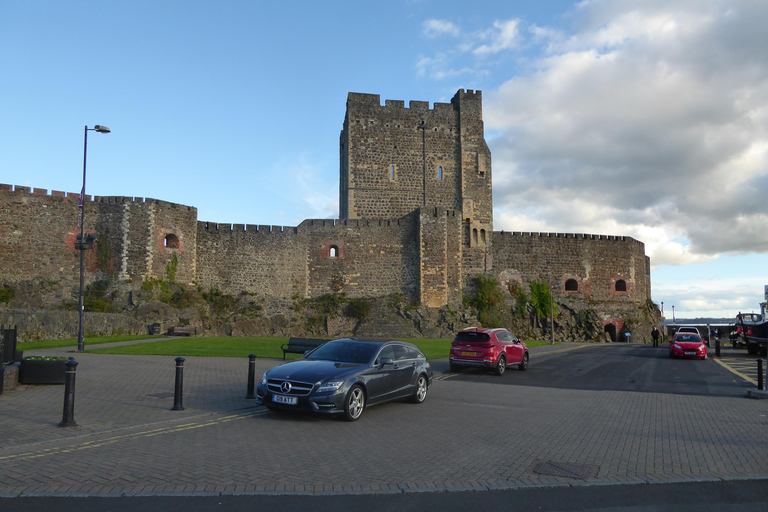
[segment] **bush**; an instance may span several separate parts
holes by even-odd
[[[1,289],[0,287],[0,303],[7,303],[14,298],[15,294],[15,288],[5,283]]]
[[[370,302],[364,299],[352,299],[347,305],[345,309],[345,315],[351,318],[355,318],[361,321],[368,316],[370,312],[372,307]]]

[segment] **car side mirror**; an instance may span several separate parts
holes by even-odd
[[[380,367],[383,367],[387,365],[393,365],[393,360],[390,358],[382,358],[381,360]]]

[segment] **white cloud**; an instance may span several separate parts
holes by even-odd
[[[426,37],[431,38],[435,38],[444,35],[455,37],[458,37],[461,33],[459,28],[450,21],[432,19],[424,22],[423,27],[423,32]]]
[[[490,42],[482,44],[472,51],[477,55],[495,54],[515,47],[518,37],[518,30],[519,20],[514,19],[505,21],[495,21],[492,28],[481,33],[480,38]]]
[[[486,91],[484,113],[487,128],[497,133],[490,143],[494,156],[494,203],[503,214],[496,222],[529,220],[553,230],[631,235],[643,241],[654,265],[699,262],[716,258],[720,253],[768,252],[768,216],[764,205],[768,190],[768,64],[764,48],[768,46],[768,3],[712,1],[700,2],[582,2],[575,10],[580,29],[570,34],[538,27],[528,31],[542,48],[529,73],[512,77],[496,91]],[[513,230],[531,231],[526,225],[516,225]]]

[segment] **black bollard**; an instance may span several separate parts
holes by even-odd
[[[715,342],[716,356],[719,357],[721,356],[721,351],[720,340],[719,335],[717,338],[716,336]]]
[[[757,362],[757,388],[761,391],[765,389],[764,383],[763,372],[763,366],[764,360],[758,357]]]
[[[78,362],[74,360],[71,356],[65,364],[65,391],[63,411],[63,417],[58,426],[63,427],[73,427],[77,425],[74,419],[75,384],[76,376],[76,369]]]
[[[172,410],[185,410],[182,404],[183,384],[183,364],[185,360],[183,357],[178,357],[175,359],[176,363],[175,384],[174,401],[174,405]]]
[[[249,354],[249,368],[248,375],[247,394],[246,399],[255,399],[254,389],[255,375],[255,361],[257,356],[254,354]]]

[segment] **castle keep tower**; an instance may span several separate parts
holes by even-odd
[[[382,107],[379,95],[354,93],[348,95],[346,116],[340,139],[340,219],[378,218],[399,218],[420,207],[434,207],[462,212],[462,218],[484,225],[490,235],[492,225],[491,164],[490,151],[483,136],[482,93],[460,90],[449,103],[435,103],[431,110],[428,102],[410,101],[407,109],[403,101],[387,100]]]
[[[340,219],[399,219],[419,209],[419,295],[422,303],[436,307],[459,301],[465,275],[488,270],[493,225],[490,151],[484,139],[481,92],[459,90],[449,103],[435,103],[431,110],[428,102],[410,101],[407,109],[402,101],[387,100],[382,107],[379,95],[352,93],[348,95],[346,116],[340,138]]]

